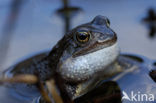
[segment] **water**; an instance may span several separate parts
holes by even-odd
[[[123,56],[127,58],[131,58],[133,61],[134,62],[130,61],[132,60],[126,59],[130,62],[126,62],[134,65],[133,67],[125,68],[126,70],[127,68],[126,72],[121,73],[111,79],[111,80],[115,81],[117,86],[119,86],[121,92],[123,91],[129,94],[133,91],[136,93],[145,94],[153,94],[156,98],[156,92],[154,88],[156,88],[155,82],[152,79],[149,75],[149,73],[150,71],[155,69],[155,65],[154,67],[153,63],[156,62],[143,56],[137,55],[128,54],[126,53],[127,54],[122,54]],[[40,95],[40,94],[37,88],[34,86],[23,84],[5,84],[5,87],[0,86],[0,91],[4,93],[0,95],[0,100],[4,102],[2,103],[7,103],[11,101],[14,103],[22,103],[20,102],[27,103],[39,103]],[[16,66],[16,69],[12,68],[11,68],[4,72],[5,77],[11,77],[13,74],[14,73],[18,71],[18,66]],[[34,58],[29,59],[30,62],[27,61],[20,64],[20,67],[27,66],[31,63],[31,61],[36,59],[38,60],[42,57],[46,55],[47,54],[41,54],[43,55],[39,55]],[[128,101],[124,100],[123,103],[129,103]],[[121,61],[121,62],[125,62],[125,61]],[[107,83],[105,80],[104,83],[106,82]],[[8,98],[10,99],[7,99]]]
[[[74,27],[80,24],[85,23],[90,21],[97,15],[102,15],[106,16],[110,19],[111,23],[111,27],[118,35],[118,40],[121,50],[121,52],[125,52],[138,54],[143,55],[151,59],[156,60],[156,47],[155,49],[156,41],[156,37],[152,38],[152,39],[147,36],[149,31],[146,25],[142,21],[143,18],[147,17],[147,10],[152,7],[152,8],[156,9],[156,1],[154,0],[115,0],[75,0],[71,0],[70,5],[78,7],[82,9],[82,11],[73,17],[71,26]],[[3,69],[1,66],[0,69],[1,71],[7,68],[21,60],[42,51],[50,50],[62,36],[64,34],[63,21],[57,14],[56,16],[56,10],[62,7],[61,1],[55,0],[26,0],[24,5],[22,6],[20,14],[18,18],[16,27],[13,33],[13,35],[10,41],[11,42],[9,47],[5,64],[3,64]],[[3,30],[3,26],[5,25],[9,11],[9,7],[11,0],[0,0],[0,6],[1,10],[0,17],[0,39],[2,36]],[[10,103],[14,101],[18,103],[21,103],[21,100],[15,99],[10,94],[10,92],[5,92],[9,89],[0,86],[1,93],[5,93],[0,95],[0,100],[5,101],[2,103]],[[139,73],[136,75],[134,75],[132,80],[138,77]],[[140,75],[140,81],[148,83],[148,81],[141,79]],[[156,62],[153,61],[153,64],[156,65]],[[131,75],[126,78],[132,77]],[[125,88],[122,86],[121,84],[121,88]],[[6,99],[6,97],[11,99]],[[25,102],[28,103],[28,101]]]

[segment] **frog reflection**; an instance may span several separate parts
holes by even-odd
[[[148,26],[149,32],[149,37],[153,38],[156,34],[156,14],[155,10],[151,8],[151,9],[148,10],[148,17],[144,18],[143,20],[146,24]]]

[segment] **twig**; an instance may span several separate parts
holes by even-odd
[[[21,75],[17,75],[15,76],[10,78],[6,78],[4,77],[0,78],[0,84],[7,83],[23,83],[32,84],[36,84],[38,82],[38,78],[36,76],[29,74],[19,74]]]
[[[63,101],[59,94],[58,94],[56,85],[54,80],[52,78],[51,80],[46,82],[46,84],[48,88],[48,89],[52,96],[55,102],[56,103],[63,103]]]
[[[46,103],[52,103],[52,102],[49,96],[47,95],[49,94],[45,91],[43,83],[39,82],[38,81],[37,86],[38,88]]]

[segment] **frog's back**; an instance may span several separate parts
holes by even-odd
[[[44,52],[33,56],[21,61],[22,62],[19,62],[16,64],[12,66],[3,72],[3,74],[5,77],[9,76],[9,77],[14,75],[23,74],[31,74],[35,73],[35,71],[40,65],[40,67],[45,65],[47,61],[46,61],[45,57],[46,58],[49,52]]]

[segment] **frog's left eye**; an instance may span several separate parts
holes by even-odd
[[[76,37],[77,41],[81,43],[85,43],[89,41],[90,37],[90,33],[85,31],[81,31],[76,33]]]

